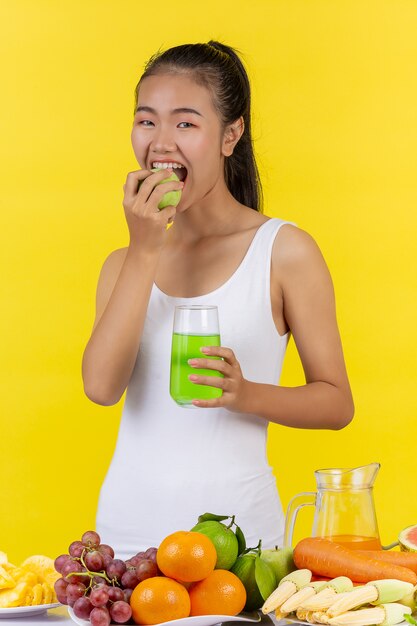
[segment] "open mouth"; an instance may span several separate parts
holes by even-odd
[[[180,181],[184,182],[187,177],[187,170],[183,164],[176,162],[160,162],[154,161],[156,162],[152,162],[152,169],[166,169],[171,168],[175,173],[178,177]]]

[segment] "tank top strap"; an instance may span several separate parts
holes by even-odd
[[[295,223],[277,218],[270,218],[267,222],[263,223],[258,229],[249,248],[244,261],[252,267],[257,268],[257,271],[265,271],[265,277],[269,285],[272,252],[273,246],[277,235],[281,227],[286,224],[290,224],[295,226]]]
[[[244,304],[247,315],[253,315],[262,326],[264,334],[268,335],[273,342],[276,337],[277,330],[273,319],[271,301],[271,263],[273,246],[277,235],[282,226],[286,224],[296,225],[294,223],[276,218],[271,218],[259,227],[241,264],[233,278],[233,289]]]

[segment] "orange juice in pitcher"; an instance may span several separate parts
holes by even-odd
[[[310,505],[315,506],[315,512],[312,532],[312,536],[322,537],[341,544],[352,549],[382,550],[379,534],[373,497],[373,486],[380,464],[374,463],[351,469],[344,468],[324,469],[315,471],[317,487],[317,492],[304,492],[293,497],[288,506],[284,534],[284,546],[291,546],[296,518],[299,511],[302,507]]]
[[[381,550],[382,546],[380,541],[378,537],[369,537],[357,535],[335,535],[323,537],[340,544],[350,549],[371,550]]]

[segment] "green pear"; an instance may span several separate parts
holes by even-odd
[[[173,190],[175,191],[170,191],[164,194],[158,205],[159,210],[166,208],[168,206],[177,206],[180,202],[182,191],[180,190]],[[167,182],[176,181],[180,181],[177,175],[174,171],[169,178],[164,179],[156,184],[162,184]],[[150,170],[153,172],[158,172],[162,168],[157,168]]]
[[[293,551],[291,547],[281,548],[282,549],[276,547],[275,549],[266,549],[261,551],[260,558],[271,566],[275,574],[277,581],[277,585],[281,579],[293,571],[297,569],[293,560]]]

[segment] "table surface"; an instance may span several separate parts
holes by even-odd
[[[0,618],[0,626],[47,626],[55,624],[65,626],[73,625],[75,624],[68,614],[67,606],[62,606],[49,610],[45,613],[38,615],[24,617],[8,618]]]
[[[60,606],[60,607],[48,610],[47,612],[39,615],[13,618],[0,618],[0,626],[50,626],[54,625],[59,626],[74,626],[75,624],[68,614],[67,607],[65,606]],[[277,621],[272,613],[270,616],[262,616],[261,621],[256,623],[256,626],[283,626],[289,623],[284,620]],[[241,622],[242,626],[252,626],[247,622]],[[232,622],[233,626],[239,626],[240,622]]]

